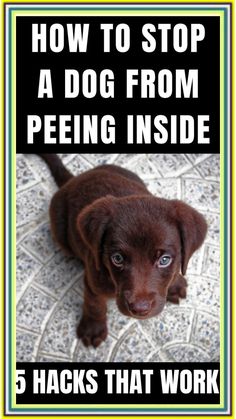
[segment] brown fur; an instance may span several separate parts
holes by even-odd
[[[185,298],[187,284],[184,277],[190,257],[201,245],[205,237],[207,226],[203,216],[186,204],[177,200],[170,200],[154,197],[148,190],[140,178],[128,170],[111,165],[97,167],[73,178],[55,155],[41,155],[49,166],[58,184],[63,185],[52,199],[50,209],[51,228],[54,239],[66,254],[76,256],[83,261],[85,269],[84,281],[85,285],[83,315],[77,330],[78,336],[86,346],[91,345],[96,347],[107,337],[106,312],[106,303],[109,298],[115,298],[119,309],[123,314],[143,319],[160,314],[167,300],[177,304],[180,298]],[[159,265],[167,261],[163,255],[167,255],[172,261],[169,266]],[[122,263],[117,266],[117,253],[123,257]]]

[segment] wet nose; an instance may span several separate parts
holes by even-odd
[[[134,315],[143,316],[147,315],[150,312],[151,308],[151,302],[147,300],[139,300],[137,301],[132,303],[128,303],[128,307],[130,312]]]

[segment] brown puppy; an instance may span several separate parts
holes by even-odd
[[[61,187],[52,199],[50,209],[51,226],[54,239],[66,254],[76,256],[83,261],[85,268],[85,285],[83,315],[77,331],[85,346],[92,345],[96,347],[107,337],[106,312],[107,299],[115,298],[119,309],[123,314],[140,319],[146,319],[161,312],[167,299],[176,304],[180,298],[186,298],[186,281],[183,276],[186,272],[188,262],[193,253],[202,243],[206,235],[207,225],[202,215],[186,204],[177,200],[170,200],[154,197],[148,190],[140,178],[128,170],[112,165],[105,165],[95,168],[75,177],[70,174],[56,155],[45,154],[40,155],[47,163],[57,183]]]

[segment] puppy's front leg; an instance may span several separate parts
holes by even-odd
[[[89,346],[91,345],[96,348],[106,339],[107,335],[107,325],[106,321],[107,303],[106,305],[107,300],[104,296],[100,295],[95,295],[89,288],[87,284],[85,284],[83,314],[77,329],[77,333],[78,337],[82,340],[85,346]]]
[[[179,304],[180,300],[181,299],[186,298],[186,294],[187,282],[185,278],[180,274],[178,274],[171,284],[168,290],[167,299],[167,301],[169,301],[175,304]]]

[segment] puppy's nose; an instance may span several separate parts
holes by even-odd
[[[147,300],[138,300],[138,301],[131,303],[128,304],[129,310],[133,315],[144,316],[148,314],[150,312],[151,308],[151,302]]]

